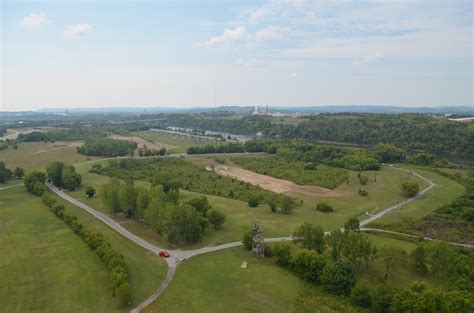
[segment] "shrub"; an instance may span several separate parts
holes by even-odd
[[[367,185],[368,181],[368,177],[363,175],[360,175],[359,177],[359,181],[361,185]]]
[[[365,197],[369,194],[368,193],[367,191],[363,189],[359,189],[358,192],[359,195]]]
[[[353,264],[349,261],[343,259],[339,259],[334,265],[328,266],[325,268],[321,276],[321,282],[325,290],[331,293],[341,295],[348,295],[356,283],[357,282],[357,278],[355,270]]]
[[[245,249],[249,251],[252,250],[252,239],[253,235],[251,231],[245,232],[242,238],[242,242]]]
[[[415,182],[406,181],[401,184],[401,189],[403,194],[408,197],[411,197],[415,195],[419,192],[419,185]]]
[[[333,212],[333,207],[326,202],[324,201],[319,201],[316,206],[316,210],[320,211],[321,212],[327,213],[328,212]]]
[[[276,264],[282,267],[287,267],[290,265],[291,261],[291,246],[289,242],[281,242],[274,244],[272,247],[272,256],[275,261]]]
[[[249,198],[248,202],[248,206],[251,207],[256,207],[258,206],[260,201],[259,197],[255,195],[251,195]]]
[[[356,285],[351,291],[350,296],[351,302],[355,305],[366,308],[370,308],[372,304],[372,291],[369,284],[367,280],[360,280]]]
[[[291,267],[295,274],[305,281],[317,284],[320,282],[320,277],[322,272],[326,265],[326,258],[323,256],[318,254],[316,251],[303,248],[296,252],[291,259]]]

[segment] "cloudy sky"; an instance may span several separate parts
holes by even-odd
[[[409,106],[474,105],[473,76],[473,6],[471,0],[446,0],[350,1],[344,0],[198,1],[15,1],[1,0],[1,97],[0,110],[20,110],[61,107],[161,106],[174,107],[236,105],[302,106],[317,105],[394,105]]]

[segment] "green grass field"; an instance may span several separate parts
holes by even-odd
[[[171,312],[178,313],[205,312],[209,313],[216,312],[293,312],[294,300],[300,283],[299,279],[287,271],[276,266],[271,259],[257,260],[250,256],[248,252],[239,247],[192,258],[179,266],[172,282],[156,302],[149,308],[148,312]],[[245,260],[249,263],[246,269],[240,269],[241,263]]]
[[[69,164],[74,164],[86,162],[90,160],[98,159],[95,157],[91,157],[78,154],[74,146],[65,146],[65,142],[57,143],[31,142],[33,143],[20,143],[17,150],[15,150],[10,147],[4,150],[0,151],[0,161],[4,161],[8,168],[20,167],[24,168],[26,172],[33,170],[43,170],[50,161],[62,161]]]
[[[210,142],[183,137],[180,137],[158,132],[152,131],[141,131],[139,132],[132,132],[131,135],[138,136],[153,142],[158,143],[166,144],[176,146],[176,148],[169,149],[169,153],[175,153],[186,152],[189,147],[205,145],[210,143]]]
[[[0,275],[1,279],[0,290],[0,312],[50,312],[54,310],[58,312],[114,312],[121,311],[119,303],[111,294],[108,284],[108,271],[105,266],[92,250],[60,220],[55,217],[47,208],[43,206],[38,198],[26,193],[22,187],[0,192],[0,245],[3,251],[0,255]]]
[[[415,171],[433,181],[437,186],[421,198],[402,207],[401,209],[392,211],[378,220],[370,224],[371,227],[380,227],[392,229],[399,231],[404,231],[405,228],[409,228],[423,217],[440,207],[449,203],[464,192],[464,186],[448,178],[426,169],[416,168]]]
[[[75,234],[63,222],[57,218],[41,203],[40,199],[29,194],[21,187],[0,191],[0,245],[5,253],[0,253],[0,275],[1,279],[0,290],[0,312],[127,312],[129,308],[121,308],[118,300],[111,295],[108,270],[97,255]],[[166,265],[164,261],[126,239],[89,215],[81,209],[65,203],[67,211],[73,213],[89,228],[103,233],[117,251],[123,254],[130,271],[133,305],[140,303],[159,287],[166,272]]]

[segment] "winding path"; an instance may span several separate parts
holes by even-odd
[[[158,289],[147,299],[137,307],[130,311],[133,313],[138,313],[157,299],[160,295],[167,287],[173,278],[177,265],[182,261],[197,255],[216,251],[234,247],[241,246],[243,242],[239,241],[215,246],[209,246],[193,250],[188,250],[184,251],[178,250],[167,250],[171,256],[166,259],[168,266],[168,271],[164,280]],[[60,197],[86,211],[125,237],[142,247],[157,254],[163,249],[146,241],[127,230],[106,214],[101,213],[70,196],[65,193],[51,184],[46,184],[50,189]],[[432,181],[414,172],[402,168],[390,166],[397,169],[411,173],[428,183],[428,186],[413,197],[387,208],[360,222],[360,225],[363,226],[375,220],[380,218],[391,211],[398,209],[404,205],[417,199],[436,186]],[[275,242],[288,240],[292,240],[292,237],[279,237],[277,238],[266,238],[265,242]],[[175,155],[162,156],[165,157],[196,156],[213,156],[213,154],[199,155],[173,154]],[[89,164],[105,160],[107,159],[100,159],[77,165],[78,166]],[[380,230],[370,229],[373,231],[382,231]]]

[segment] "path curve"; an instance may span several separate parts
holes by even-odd
[[[182,261],[197,255],[239,246],[243,243],[240,241],[214,246],[210,246],[192,250],[167,250],[171,256],[166,259],[168,266],[168,271],[164,280],[158,289],[148,298],[137,307],[131,310],[131,313],[138,313],[158,298],[167,287],[171,281],[175,273],[177,265]],[[82,203],[51,184],[49,182],[46,186],[60,197],[86,211],[125,237],[142,247],[157,254],[164,249],[154,245],[146,241],[127,230],[110,217]],[[389,166],[400,170],[411,173],[430,184],[415,196],[383,210],[360,222],[360,225],[363,226],[383,216],[393,210],[398,209],[404,205],[417,199],[436,186],[432,181],[414,172],[399,167]],[[292,240],[292,237],[279,237],[277,238],[265,238],[265,242],[275,242],[288,240]],[[160,157],[201,156],[206,156],[223,155],[221,154],[189,155],[185,154],[174,154]],[[106,158],[75,165],[78,166],[89,164],[109,159],[118,159],[116,158]],[[130,158],[128,157],[117,157],[120,158]],[[238,153],[246,155],[246,153]]]

